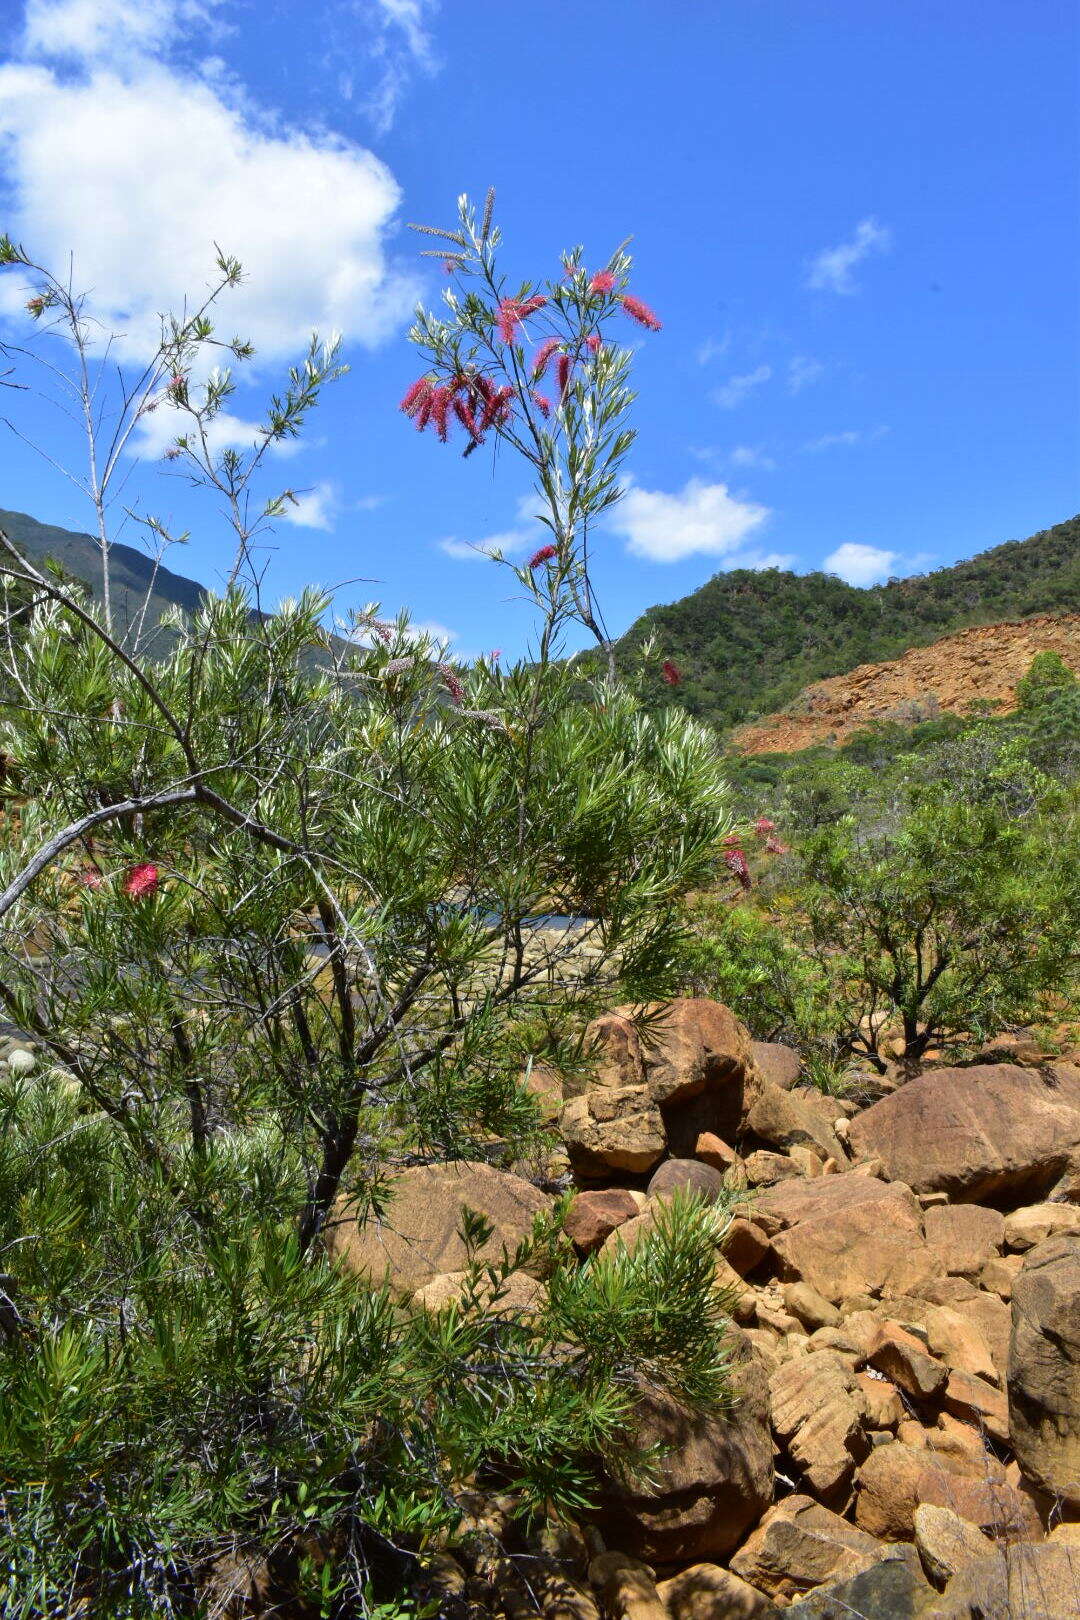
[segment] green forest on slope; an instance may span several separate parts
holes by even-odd
[[[1011,541],[954,565],[870,588],[857,588],[821,571],[802,575],[783,570],[735,570],[717,575],[694,593],[674,603],[651,608],[632,625],[618,644],[618,660],[624,669],[648,635],[656,638],[658,656],[676,662],[684,679],[674,693],[658,685],[667,700],[673,697],[693,714],[726,728],[782,708],[806,685],[866,663],[884,661],[963,628],[1042,614],[1080,612],[1080,515],[1022,541]]]

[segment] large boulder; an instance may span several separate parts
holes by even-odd
[[[579,1192],[572,1201],[564,1219],[564,1230],[580,1254],[587,1255],[598,1249],[609,1235],[621,1225],[639,1214],[641,1206],[638,1201],[642,1195],[618,1188]]]
[[[841,1174],[783,1182],[760,1195],[755,1207],[755,1219],[772,1217],[784,1227],[770,1240],[785,1279],[803,1279],[833,1305],[858,1296],[887,1297],[913,1293],[935,1273],[934,1257],[924,1241],[921,1209],[908,1188],[850,1171]]]
[[[581,1180],[606,1180],[619,1173],[641,1175],[652,1169],[666,1154],[666,1141],[662,1117],[645,1085],[622,1087],[596,1087],[568,1101],[562,1111],[559,1128],[574,1172]]]
[[[531,1232],[536,1216],[550,1211],[553,1200],[520,1177],[482,1163],[454,1162],[410,1168],[392,1179],[389,1209],[383,1219],[358,1220],[354,1206],[345,1198],[337,1202],[325,1237],[330,1255],[349,1270],[381,1282],[385,1277],[397,1291],[412,1293],[440,1275],[462,1271],[469,1261],[460,1230],[466,1208],[484,1215],[493,1231],[477,1253],[482,1260],[497,1260],[505,1250],[512,1253]]]
[[[752,1137],[775,1148],[809,1147],[818,1153],[822,1159],[831,1157],[839,1164],[847,1163],[847,1156],[831,1125],[823,1119],[818,1108],[807,1099],[794,1092],[785,1091],[770,1082],[757,1079],[749,1087],[744,1115],[744,1129]]]
[[[773,1430],[784,1442],[809,1489],[818,1496],[833,1497],[848,1486],[856,1466],[866,1456],[869,1446],[862,1425],[863,1406],[855,1391],[855,1375],[840,1355],[826,1349],[800,1355],[782,1364],[769,1379]]]
[[[715,1203],[724,1193],[726,1184],[722,1173],[714,1167],[695,1159],[670,1158],[661,1163],[651,1177],[646,1190],[649,1197],[665,1196],[669,1197],[675,1193],[696,1194],[706,1203]]]
[[[671,1620],[779,1620],[779,1612],[768,1598],[730,1571],[712,1563],[699,1563],[682,1570],[675,1576],[658,1584],[657,1592]]]
[[[895,1551],[803,1493],[787,1497],[770,1510],[729,1563],[733,1571],[772,1598],[786,1601],[827,1583],[846,1580],[864,1572]]]
[[[798,1083],[802,1068],[802,1061],[798,1051],[779,1043],[754,1041],[752,1045],[752,1053],[756,1067],[763,1080],[769,1081],[788,1092]]]
[[[604,1492],[600,1512],[600,1530],[610,1544],[631,1548],[649,1562],[673,1563],[726,1556],[735,1547],[773,1499],[773,1468],[766,1369],[744,1332],[732,1329],[732,1382],[736,1403],[731,1410],[713,1414],[687,1410],[659,1391],[644,1391],[637,1404],[632,1448],[640,1457],[657,1446],[664,1448],[661,1461],[645,1472],[610,1477]]]
[[[1010,1439],[1023,1474],[1037,1486],[1075,1508],[1080,1507],[1080,1236],[1063,1235],[1050,1239],[1031,1250],[1013,1285],[1011,1337],[1008,1364]]]
[[[996,1538],[1009,1541],[1042,1537],[1042,1524],[1030,1499],[1007,1483],[986,1457],[984,1466],[972,1460],[969,1468],[949,1453],[894,1441],[873,1449],[859,1471],[856,1523],[870,1534],[889,1540],[910,1540],[914,1534],[915,1511],[922,1503],[950,1508],[962,1519]]]
[[[648,1023],[642,1038],[646,1079],[654,1099],[662,1106],[680,1103],[702,1093],[728,1093],[733,1101],[740,1096],[747,1077],[754,1072],[751,1041],[747,1030],[724,1005],[707,999],[684,998],[673,1001]]]
[[[850,1120],[849,1143],[856,1156],[879,1159],[889,1179],[904,1182],[917,1193],[944,1192],[959,1202],[1038,1195],[1051,1187],[1062,1174],[1080,1138],[1080,1087],[1065,1064],[1046,1073],[1013,1065],[1001,1064],[928,1071]]]
[[[1043,1543],[1014,1545],[992,1553],[969,1564],[952,1577],[938,1603],[928,1612],[927,1620],[1009,1620],[1062,1620],[1080,1611],[1080,1547],[1049,1540]]]
[[[1001,1212],[972,1203],[955,1205],[945,1204],[929,1207],[924,1216],[925,1235],[928,1243],[940,1256],[941,1269],[947,1274],[975,1278],[979,1276],[984,1265],[999,1254],[1004,1244],[1005,1219]]]
[[[915,1620],[924,1613],[933,1592],[906,1549],[891,1547],[888,1556],[848,1581],[822,1588],[784,1610],[785,1620],[893,1620]]]

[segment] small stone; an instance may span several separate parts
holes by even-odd
[[[904,1407],[895,1386],[881,1375],[869,1372],[856,1373],[854,1386],[857,1396],[861,1400],[867,1425],[875,1431],[894,1430],[904,1421]]]
[[[722,1172],[726,1172],[738,1163],[738,1153],[712,1131],[703,1131],[698,1134],[694,1149],[694,1157]]]
[[[786,1179],[800,1177],[801,1173],[799,1168],[788,1155],[762,1150],[758,1150],[748,1155],[743,1163],[746,1180],[752,1186],[770,1186]]]
[[[742,1276],[747,1276],[771,1253],[771,1245],[765,1232],[754,1221],[738,1215],[727,1226],[721,1240],[722,1252],[732,1268]]]
[[[616,1228],[638,1214],[638,1205],[632,1194],[622,1189],[609,1189],[580,1192],[573,1199],[564,1221],[564,1230],[580,1254],[586,1255],[596,1251]]]
[[[783,1301],[788,1312],[795,1317],[811,1332],[823,1327],[835,1327],[841,1322],[840,1311],[807,1283],[799,1281],[783,1285]]]
[[[10,1073],[17,1076],[27,1076],[33,1073],[36,1067],[36,1060],[33,1053],[23,1048],[14,1048],[9,1054],[6,1061]]]
[[[725,1187],[723,1175],[718,1169],[695,1158],[669,1158],[659,1165],[648,1182],[647,1193],[650,1198],[681,1192],[696,1193],[707,1203],[715,1203],[723,1194]]]

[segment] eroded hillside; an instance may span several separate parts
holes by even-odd
[[[918,647],[889,662],[861,664],[848,673],[822,680],[806,688],[789,707],[738,731],[733,740],[742,753],[792,753],[820,743],[842,743],[857,730],[887,720],[911,723],[945,712],[967,714],[979,702],[992,703],[999,713],[1014,707],[1016,687],[1038,652],[1055,651],[1080,675],[1080,613],[1061,616],[1041,616],[1014,623],[979,626],[946,637],[927,647]]]

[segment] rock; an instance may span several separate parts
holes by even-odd
[[[926,1241],[941,1257],[942,1269],[948,1273],[972,1278],[977,1277],[986,1263],[999,1254],[1004,1243],[1005,1219],[1000,1212],[975,1204],[945,1204],[925,1209],[924,1224]]]
[[[784,1442],[812,1492],[827,1498],[849,1483],[856,1466],[866,1454],[867,1447],[862,1426],[862,1405],[853,1395],[854,1375],[836,1354],[827,1350],[806,1353],[782,1365],[769,1379],[773,1430]]]
[[[731,1569],[771,1598],[787,1601],[827,1582],[848,1579],[870,1568],[888,1553],[879,1541],[803,1493],[785,1498],[768,1512],[743,1545],[729,1560]]]
[[[1045,1202],[1015,1210],[1005,1219],[1005,1244],[1010,1251],[1023,1253],[1054,1236],[1080,1233],[1080,1206],[1066,1203]]]
[[[783,1285],[783,1296],[786,1309],[811,1332],[823,1327],[833,1327],[838,1325],[841,1319],[839,1311],[828,1301],[806,1282],[799,1281]]]
[[[700,1563],[688,1567],[672,1578],[659,1583],[657,1589],[671,1620],[779,1620],[779,1612],[767,1597],[732,1572],[710,1563]]]
[[[850,1142],[857,1155],[879,1157],[890,1180],[904,1182],[917,1192],[944,1191],[959,1201],[979,1201],[1004,1195],[1014,1197],[1047,1189],[1062,1172],[1071,1150],[1080,1142],[1080,1097],[1034,1070],[1003,1064],[927,1071],[851,1120]]]
[[[744,1325],[753,1322],[758,1310],[758,1302],[753,1288],[730,1265],[721,1253],[715,1261],[715,1286],[728,1294],[727,1309],[735,1320]]]
[[[786,1609],[783,1614],[793,1620],[899,1620],[913,1620],[922,1613],[931,1591],[918,1568],[893,1547],[887,1556],[853,1579],[824,1588]]]
[[[498,1310],[534,1314],[542,1308],[544,1297],[543,1284],[523,1271],[513,1271],[503,1281],[497,1302]],[[440,1274],[418,1288],[413,1295],[413,1303],[428,1311],[437,1312],[462,1299],[467,1273],[460,1271]],[[490,1301],[490,1290],[484,1285],[479,1292]]]
[[[36,1058],[32,1052],[23,1048],[16,1047],[8,1054],[6,1061],[7,1067],[12,1076],[25,1077],[33,1073],[36,1067]]]
[[[786,1155],[764,1150],[757,1150],[747,1155],[743,1161],[743,1167],[747,1183],[752,1186],[768,1186],[789,1178],[801,1178],[803,1173],[795,1162]]]
[[[1062,1620],[1077,1613],[1080,1588],[1080,1549],[1061,1542],[1046,1541],[1040,1544],[1020,1544],[992,1553],[960,1570],[949,1582],[941,1599],[927,1615],[927,1620],[1009,1620]]]
[[[916,1402],[930,1401],[944,1388],[948,1375],[948,1369],[928,1355],[920,1340],[891,1320],[882,1323],[882,1330],[877,1344],[869,1358],[870,1364],[886,1376]]]
[[[652,1572],[647,1566],[620,1552],[610,1551],[593,1558],[588,1571],[589,1583],[601,1594],[606,1612],[617,1620],[669,1620],[666,1608],[657,1591]]]
[[[792,1048],[779,1043],[754,1041],[752,1045],[752,1054],[756,1068],[762,1079],[785,1091],[789,1091],[798,1083],[802,1065],[800,1055]]]
[[[1006,1395],[983,1378],[961,1371],[950,1371],[942,1401],[943,1410],[959,1420],[985,1432],[1004,1445],[1009,1442],[1009,1415]]]
[[[637,1203],[632,1194],[622,1189],[584,1191],[576,1194],[564,1219],[564,1230],[580,1254],[587,1255],[598,1249],[610,1234],[626,1221],[634,1218],[639,1212]]]
[[[807,1282],[834,1305],[858,1294],[885,1296],[910,1293],[931,1276],[935,1262],[923,1239],[922,1216],[916,1200],[905,1187],[885,1184],[852,1171],[772,1188],[761,1196],[755,1213],[772,1212],[784,1220],[787,1228],[771,1239],[784,1278]]]
[[[835,1159],[823,1160],[818,1149],[795,1144],[786,1149],[787,1156],[803,1176],[818,1176],[824,1173],[825,1162],[836,1164]]]
[[[949,1508],[922,1503],[916,1509],[914,1519],[914,1539],[925,1571],[930,1580],[941,1588],[954,1575],[977,1560],[995,1552],[994,1544],[974,1526],[961,1519]]]
[[[602,1014],[590,1022],[585,1031],[584,1046],[590,1061],[590,1085],[620,1090],[645,1084],[644,1064],[640,1034],[634,1020],[624,1012],[613,1011]]]
[[[923,1503],[948,1507],[968,1522],[1006,1541],[1042,1536],[1042,1524],[1030,1499],[986,1473],[983,1478],[960,1472],[946,1454],[896,1441],[874,1448],[859,1469],[856,1523],[869,1533],[882,1538],[908,1540],[914,1535],[914,1510]]]
[[[747,1104],[744,1120],[745,1131],[770,1147],[787,1149],[796,1146],[809,1147],[819,1152],[822,1159],[832,1156],[839,1162],[847,1157],[830,1124],[821,1119],[816,1108],[800,1097],[760,1078],[747,1088]]]
[[[1007,1302],[1011,1300],[1013,1282],[1022,1264],[1022,1257],[1018,1254],[1007,1254],[988,1261],[984,1266],[980,1274],[979,1281],[982,1288],[998,1296],[1001,1301]]]
[[[565,1099],[562,1077],[558,1070],[545,1063],[531,1063],[524,1077],[525,1090],[535,1099],[545,1123],[557,1120]]]
[[[654,1172],[648,1184],[647,1193],[650,1198],[670,1194],[677,1191],[698,1193],[706,1203],[715,1203],[725,1191],[726,1186],[723,1174],[718,1170],[696,1159],[670,1158],[661,1163]]]
[[[660,1106],[682,1103],[702,1093],[723,1094],[726,1106],[724,1112],[735,1127],[741,1115],[743,1087],[754,1071],[749,1034],[728,1008],[711,1000],[686,998],[672,1001],[644,1030],[642,1042],[646,1082],[653,1098]],[[725,1138],[729,1133],[721,1128],[718,1133]]]
[[[730,1221],[722,1237],[721,1246],[724,1256],[735,1271],[741,1276],[749,1275],[771,1252],[771,1246],[766,1235],[756,1223],[742,1216],[737,1216]]]
[[[536,1216],[550,1212],[552,1200],[521,1178],[483,1163],[454,1162],[410,1168],[392,1179],[389,1210],[383,1220],[358,1223],[351,1203],[339,1199],[325,1237],[330,1256],[354,1273],[370,1275],[376,1281],[386,1277],[397,1291],[411,1292],[440,1275],[464,1270],[468,1257],[459,1230],[466,1207],[484,1215],[494,1231],[477,1252],[482,1260],[496,1260],[530,1236]]]
[[[999,1298],[981,1290],[970,1300],[957,1307],[973,1325],[977,1327],[989,1351],[995,1373],[995,1381],[1004,1389],[1007,1372],[1009,1342],[1011,1330],[1011,1308]]]
[[[528,1585],[546,1620],[600,1620],[600,1609],[584,1585],[558,1565],[546,1561],[530,1567]]]
[[[954,1308],[933,1305],[926,1313],[925,1323],[929,1348],[949,1369],[973,1375],[993,1383],[998,1382],[998,1374],[990,1349],[978,1324],[966,1314],[963,1304]]]
[[[738,1403],[730,1411],[712,1414],[689,1413],[660,1391],[642,1392],[633,1427],[632,1450],[640,1456],[659,1444],[666,1448],[652,1482],[640,1476],[610,1477],[602,1496],[598,1525],[608,1541],[635,1548],[643,1558],[668,1563],[723,1557],[736,1546],[772,1500],[773,1470],[766,1370],[746,1336],[738,1329],[732,1330],[732,1387]]]
[[[735,1150],[712,1131],[701,1131],[695,1141],[693,1157],[723,1173],[729,1171],[738,1163],[739,1157]]]
[[[640,1174],[648,1171],[663,1158],[666,1148],[663,1121],[645,1085],[621,1088],[597,1087],[569,1101],[564,1107],[560,1120],[560,1130],[574,1170],[583,1180],[608,1178],[614,1173]]]
[[[1051,1496],[1059,1496],[1074,1508],[1080,1507],[1080,1236],[1057,1236],[1031,1250],[1013,1286],[1012,1325],[1007,1377],[1011,1444],[1025,1477]]]
[[[855,1375],[853,1391],[862,1404],[866,1427],[875,1431],[894,1430],[903,1421],[905,1409],[895,1386],[882,1375],[863,1371]]]

